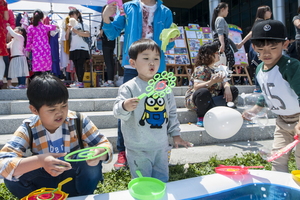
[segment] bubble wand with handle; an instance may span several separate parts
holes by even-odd
[[[284,147],[278,151],[272,154],[268,157],[267,156],[267,161],[270,162],[274,160],[279,158],[280,157],[284,154],[285,154],[295,147],[300,141],[297,134],[296,136],[295,134],[294,138],[295,140],[291,143],[289,144],[285,147]]]
[[[149,93],[144,93],[138,96],[137,98],[140,100],[144,98],[144,97],[148,97],[152,96],[155,100],[156,99],[160,97],[164,97],[167,94],[171,93],[172,89],[170,89],[176,86],[176,77],[175,77],[173,72],[170,72],[164,71],[160,74],[156,74],[152,79],[148,81],[148,86],[146,87],[146,91]]]
[[[89,160],[94,159],[100,157],[104,155],[109,151],[107,147],[88,147],[90,148],[86,148],[75,151],[68,154],[64,157],[64,160],[70,162],[76,162]],[[97,149],[99,148],[104,148],[105,150],[104,152],[100,154],[95,156],[96,151],[92,151],[93,149]],[[77,154],[78,159],[72,159],[71,157],[76,154]]]

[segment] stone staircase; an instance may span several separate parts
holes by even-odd
[[[69,109],[82,112],[88,116],[100,130],[111,142],[116,149],[117,133],[117,120],[113,115],[112,109],[115,98],[118,92],[118,88],[105,88],[69,88]],[[197,127],[195,124],[196,120],[196,114],[193,112],[186,109],[184,105],[184,94],[187,89],[186,85],[181,87],[175,87],[173,90],[176,100],[178,118],[181,124],[182,135],[183,139],[191,142],[196,146],[206,145],[220,143],[255,140],[264,140],[271,139],[273,131],[275,127],[275,117],[270,114],[267,125],[263,129],[257,124],[251,124],[245,123],[237,134],[229,139],[221,140],[216,139],[207,134],[204,128]],[[4,90],[0,90],[0,149],[11,136],[11,135],[25,119],[32,115],[28,107],[29,106],[26,94],[26,90],[10,90],[6,89]],[[254,86],[244,85],[242,86],[237,86],[240,93],[252,93]],[[242,100],[240,96],[237,104],[241,104]],[[238,111],[242,112],[244,108],[238,107]]]

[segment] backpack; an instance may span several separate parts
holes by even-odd
[[[89,37],[82,37],[84,41],[88,44],[89,50],[91,46],[92,41],[91,43],[91,38]],[[85,31],[84,28],[84,26],[82,22],[81,23],[83,30],[84,31]]]
[[[81,149],[85,148],[84,147],[82,139],[82,123],[83,121],[82,116],[80,112],[76,112],[77,119],[75,121],[76,134],[77,134],[78,141],[80,148]],[[31,152],[32,152],[32,148],[33,138],[32,131],[29,125],[30,122],[26,122],[25,124],[29,135],[30,147]]]

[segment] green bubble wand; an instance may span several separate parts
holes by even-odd
[[[144,97],[148,97],[152,96],[155,100],[156,99],[160,97],[162,98],[167,94],[168,94],[172,92],[172,88],[176,86],[176,75],[175,77],[173,72],[170,72],[164,71],[160,74],[156,74],[152,79],[148,81],[148,86],[146,87],[146,91],[149,93],[144,93],[138,96],[137,98],[140,100],[144,98]]]
[[[64,160],[70,162],[76,162],[89,160],[97,158],[102,156],[108,153],[109,151],[110,150],[106,147],[90,147],[88,148],[80,149],[75,151],[68,154],[64,157]],[[95,156],[96,152],[91,150],[93,149],[97,149],[100,148],[104,148],[105,150],[104,152],[100,154]],[[77,154],[78,159],[72,159],[71,157],[76,154]]]

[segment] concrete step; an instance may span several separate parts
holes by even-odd
[[[68,103],[69,105],[69,109],[72,110],[82,112],[104,111],[112,111],[115,100],[115,98],[96,98],[94,99],[69,99]],[[31,114],[31,112],[29,108],[29,101],[27,100],[6,100],[4,101],[0,101],[0,115],[5,115],[24,114]],[[183,108],[185,107],[184,102],[184,96],[175,96],[175,100],[176,102],[177,108]]]
[[[95,112],[112,111],[115,100],[115,98],[97,98],[95,99],[69,99],[69,109],[72,110],[80,112]],[[29,105],[28,100],[12,100],[10,101],[0,101],[0,117],[2,114],[4,118],[7,115],[30,114],[32,113],[29,109]],[[185,108],[185,97],[183,96],[175,96],[175,99],[177,108]],[[237,110],[242,113],[244,110],[249,109],[249,107],[244,105],[243,100],[239,95],[237,103]],[[276,115],[269,111],[268,112],[268,118],[274,118],[277,116]]]
[[[82,98],[78,99],[70,98],[69,101],[69,109],[81,112],[104,111],[111,111],[113,107],[114,101],[115,103],[115,98],[109,98],[105,97],[101,98],[88,98],[89,96],[86,98]],[[0,115],[4,115],[25,114],[31,114],[30,110],[29,109],[29,105],[28,100],[0,100]],[[183,95],[181,97],[180,94],[181,88],[178,88],[174,91],[177,91],[177,95],[175,97],[177,108],[184,108],[185,106],[185,99]],[[237,102],[238,105],[243,105],[243,99],[239,95]],[[16,91],[14,90],[7,90],[10,91]],[[101,90],[96,90],[99,91],[103,91]],[[24,90],[19,90],[22,91]],[[73,91],[75,90],[70,90]]]
[[[230,138],[226,139],[217,139],[210,136],[203,127],[199,127],[192,123],[182,123],[180,126],[181,131],[181,135],[183,139],[192,143],[196,146],[210,145],[215,144],[226,143],[230,143],[244,141],[255,141],[273,139],[273,134],[275,127],[275,119],[269,119],[267,124],[264,120],[265,126],[261,126],[260,124],[250,124],[245,121],[240,129],[235,135]],[[114,148],[114,152],[117,152],[116,146],[117,140],[117,128],[100,128],[100,132],[105,135],[112,144]],[[0,148],[9,140],[12,134],[1,134],[0,141]],[[173,139],[169,138],[170,144],[173,144]],[[220,129],[220,134],[222,134],[221,131]]]
[[[114,98],[117,96],[118,92],[118,87],[99,87],[95,88],[68,88],[69,95],[69,99],[88,99],[107,98]],[[28,90],[24,89],[2,89],[4,90],[0,90],[0,101],[3,100],[3,101],[12,100],[27,100],[26,91]],[[244,85],[237,85],[238,90],[239,88],[239,93],[252,93],[255,87],[256,86]],[[186,86],[178,86],[180,87],[175,87],[172,89],[174,94],[174,96],[184,96],[186,91],[188,87]]]
[[[88,116],[98,128],[102,129],[107,128],[116,128],[117,126],[117,119],[113,116],[113,112],[111,111],[96,111],[92,112],[81,112]],[[29,117],[33,115],[31,114],[14,114],[12,115],[0,115],[0,135],[3,134],[12,133],[21,125],[23,120],[28,118]],[[185,108],[177,108],[177,113],[179,122],[181,123],[196,122],[196,113]]]

